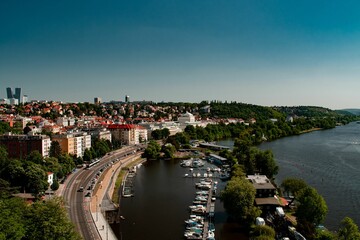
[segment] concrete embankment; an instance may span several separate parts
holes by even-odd
[[[113,240],[117,239],[111,228],[106,220],[104,215],[106,210],[115,209],[114,203],[110,200],[113,193],[114,189],[115,182],[118,175],[122,168],[130,164],[134,161],[140,158],[141,153],[125,158],[113,164],[111,167],[107,168],[101,176],[91,198],[90,209],[94,225],[95,225],[99,235],[101,239],[106,239]]]

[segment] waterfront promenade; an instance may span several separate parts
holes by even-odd
[[[108,239],[113,240],[118,239],[110,227],[106,218],[106,211],[116,210],[118,206],[112,202],[112,196],[116,179],[122,168],[133,162],[141,157],[141,151],[136,151],[139,149],[125,147],[120,151],[112,153],[105,156],[101,163],[89,169],[84,168],[75,170],[73,174],[69,175],[64,184],[60,184],[59,188],[55,194],[64,198],[70,219],[75,225],[76,230],[81,234],[84,239],[99,240]],[[91,178],[94,183],[90,186]],[[82,187],[85,191],[78,191]]]
[[[107,240],[116,240],[117,238],[113,232],[110,226],[106,220],[104,215],[106,210],[113,210],[116,208],[112,202],[111,199],[114,189],[115,182],[119,173],[121,169],[137,159],[142,155],[139,152],[138,154],[127,157],[117,162],[110,167],[103,173],[101,182],[99,181],[98,185],[95,189],[91,198],[90,205],[90,210],[92,217],[93,222],[98,232],[100,239]]]

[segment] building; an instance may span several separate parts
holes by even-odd
[[[112,140],[118,142],[122,145],[135,145],[148,140],[147,129],[144,128],[138,125],[130,124],[113,124],[109,126],[108,125],[108,130],[110,130],[112,138]]]
[[[84,155],[85,149],[87,149],[91,148],[91,135],[89,135],[85,132],[73,132],[64,134],[56,135],[52,136],[52,141],[57,141],[59,144],[63,153],[73,154],[77,157],[81,157]]]
[[[71,126],[75,125],[75,120],[74,118],[60,117],[56,120],[57,125],[67,127],[67,126]]]
[[[54,174],[51,172],[47,172],[47,183],[48,181],[50,188],[52,186],[54,179]]]
[[[61,150],[62,153],[67,153],[73,155],[74,153],[74,139],[73,135],[69,134],[61,134],[57,135],[53,135],[52,137],[52,141],[56,141],[59,143]]]
[[[207,158],[207,160],[215,164],[215,165],[222,166],[229,164],[229,162],[227,158],[222,157],[215,154],[210,154]]]
[[[94,100],[94,104],[98,105],[102,103],[102,99],[99,97],[95,97]]]
[[[130,102],[130,98],[127,94],[125,97],[125,103],[129,103]]]
[[[7,94],[7,98],[9,99],[14,98],[14,95],[11,88],[9,87],[6,88]]]
[[[185,112],[187,113],[181,115],[181,116],[178,117],[178,122],[183,125],[188,124],[186,123],[191,123],[195,122],[195,118],[194,115],[188,112]]]
[[[31,134],[27,135],[21,134],[23,135],[14,135],[9,133],[0,136],[0,145],[4,146],[7,151],[10,158],[25,159],[32,151],[37,151],[44,157],[48,157],[51,143],[50,137],[43,135],[33,135]]]
[[[276,189],[275,187],[265,175],[261,175],[255,174],[257,175],[248,175],[247,178],[252,184],[256,190],[255,202],[256,206],[260,206],[262,210],[266,210],[268,211],[270,210],[275,211],[276,207],[282,206],[279,200],[279,199],[276,195]]]
[[[86,132],[90,135],[92,140],[99,139],[107,140],[111,142],[112,138],[111,136],[111,132],[105,128],[89,128],[87,129],[82,129],[82,131]]]

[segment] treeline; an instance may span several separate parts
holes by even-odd
[[[6,150],[0,145],[0,180],[4,188],[7,186],[14,192],[26,192],[34,194],[36,196],[41,195],[48,189],[47,176],[47,172],[52,172],[54,175],[53,185],[49,187],[53,190],[57,190],[59,186],[59,181],[68,175],[75,169],[77,165],[82,165],[84,161],[90,161],[94,158],[101,157],[111,151],[111,145],[109,141],[103,140],[96,140],[91,148],[85,150],[84,158],[73,156],[68,154],[62,153],[60,145],[57,141],[53,141],[50,148],[49,157],[44,157],[37,151],[32,151],[24,160],[14,159],[9,159]]]
[[[80,240],[81,238],[79,234],[75,231],[75,227],[70,221],[64,207],[65,203],[60,198],[54,197],[53,199],[45,201],[39,201],[32,204],[27,204],[23,199],[6,196],[3,191],[0,200],[0,240],[57,240],[61,239],[65,240]]]

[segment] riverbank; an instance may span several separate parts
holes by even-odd
[[[137,165],[146,161],[146,159],[142,158],[138,158],[138,159],[128,164],[125,168],[121,168],[121,169],[117,176],[114,187],[112,189],[111,198],[113,203],[118,204],[121,197],[121,193],[120,189],[125,176],[128,170],[133,167]]]
[[[323,130],[323,128],[314,128],[306,130],[300,132],[300,134],[308,133],[316,131]]]

